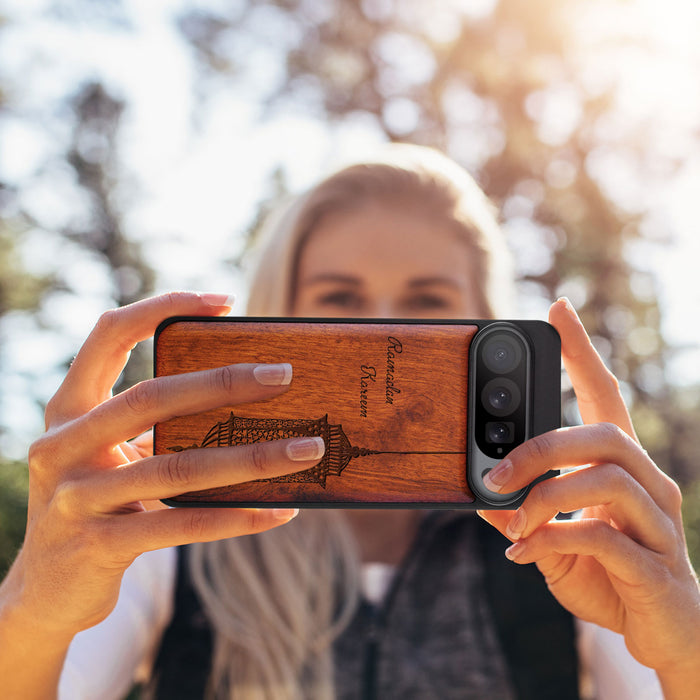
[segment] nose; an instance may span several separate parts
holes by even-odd
[[[394,303],[389,299],[380,299],[374,301],[369,310],[369,315],[374,318],[397,318],[399,315]]]

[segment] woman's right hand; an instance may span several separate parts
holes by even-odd
[[[81,349],[62,384],[46,409],[46,433],[32,445],[29,458],[30,486],[27,529],[23,547],[0,591],[0,609],[10,607],[48,636],[68,638],[105,618],[116,604],[123,572],[143,551],[197,541],[206,541],[259,532],[289,521],[297,512],[292,509],[149,509],[147,501],[171,497],[184,492],[284,474],[312,467],[323,454],[322,439],[302,438],[215,449],[197,449],[161,456],[150,456],[126,441],[170,417],[195,413],[220,406],[268,399],[286,391],[290,373],[283,366],[237,365],[201,372],[149,379],[113,397],[111,391],[134,345],[151,336],[162,319],[174,315],[217,315],[228,311],[225,296],[175,292],[104,313]],[[256,368],[270,367],[265,379]]]

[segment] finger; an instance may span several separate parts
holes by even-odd
[[[535,530],[554,518],[558,512],[568,512],[589,507],[602,507],[615,527],[646,548],[660,553],[676,546],[675,531],[669,518],[661,511],[648,494],[624,469],[612,464],[604,464],[571,472],[540,482],[534,486],[521,506],[506,526],[506,535],[513,540],[529,537]]]
[[[560,556],[573,555],[590,556],[600,563],[606,570],[620,581],[629,585],[636,585],[641,579],[656,575],[659,567],[655,555],[642,547],[624,533],[598,519],[583,519],[566,521],[553,521],[535,531],[530,537],[519,541],[507,549],[507,557],[519,564],[536,563],[551,585],[557,582],[551,579],[554,571],[559,569]]]
[[[119,446],[121,453],[124,457],[124,461],[132,462],[149,455],[144,454],[131,442],[126,442]]]
[[[46,414],[47,427],[55,422],[72,418],[83,414],[109,397],[113,386],[124,367],[131,351],[136,344],[152,336],[160,322],[170,316],[179,315],[220,315],[231,309],[230,297],[219,294],[203,294],[184,292],[175,292],[151,298],[105,312],[100,318],[77,355],[62,384],[47,407]]]
[[[155,510],[113,518],[109,526],[113,532],[109,540],[114,543],[114,547],[128,558],[135,557],[146,551],[196,542],[206,542],[262,532],[285,523],[297,515],[298,510],[293,508],[250,509],[228,508],[172,508],[164,510]]]
[[[121,450],[125,457],[129,461],[135,461],[142,458],[147,457],[153,454],[153,431],[151,429],[138,436],[120,445]]]
[[[616,424],[636,440],[636,435],[616,378],[607,368],[591,342],[573,307],[567,299],[561,298],[550,307],[549,320],[561,337],[563,362],[573,385],[582,419],[586,423],[610,422]]]
[[[209,370],[155,378],[140,383],[104,402],[87,414],[74,421],[64,429],[66,436],[74,435],[76,448],[88,453],[97,448],[104,448],[107,435],[111,446],[120,443],[142,432],[155,424],[177,416],[190,415],[219,407],[270,399],[288,390],[292,375],[291,364],[244,364],[232,365]],[[279,385],[271,384],[270,374],[276,375]],[[268,374],[263,377],[262,369],[268,370]]]
[[[513,449],[504,460],[485,476],[484,482],[489,489],[497,492],[508,493],[523,488],[536,478],[552,469],[563,469],[589,464],[613,463],[622,466],[646,491],[665,513],[674,513],[678,504],[678,488],[672,480],[659,469],[637,442],[611,422],[560,429],[548,432],[530,439]]]
[[[477,510],[477,515],[494,527],[506,537],[508,537],[506,530],[509,523],[512,519],[516,511],[506,510],[498,509],[500,510]]]
[[[325,451],[325,443],[322,437],[301,437],[229,447],[195,449],[147,458],[119,468],[96,472],[94,478],[80,480],[72,486],[71,497],[77,507],[79,503],[88,503],[99,512],[109,512],[125,503],[165,499],[194,491],[222,487],[254,480],[271,478],[308,469],[318,463]]]
[[[135,450],[139,458],[147,457],[153,454],[153,430],[150,429],[133,439],[129,443]]]

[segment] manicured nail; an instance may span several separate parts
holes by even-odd
[[[275,364],[259,365],[254,368],[253,372],[256,380],[261,384],[267,386],[285,386],[290,384],[293,372],[291,364],[287,363]]]
[[[232,308],[235,302],[235,296],[233,295],[210,293],[200,293],[199,296],[202,301],[209,306],[218,307],[225,307]]]
[[[292,440],[287,443],[286,450],[288,457],[293,461],[302,461],[319,460],[323,455],[325,451],[325,444],[323,438],[319,437],[311,437],[307,438],[300,438]]]
[[[508,524],[506,528],[506,533],[512,540],[518,540],[522,534],[527,524],[527,516],[522,508],[517,511]]]
[[[502,488],[509,480],[512,474],[513,468],[512,463],[508,460],[504,460],[500,464],[485,475],[483,481],[486,488],[494,492],[500,492]]]
[[[525,553],[526,548],[526,544],[522,541],[518,541],[510,546],[505,550],[505,557],[512,561],[515,561]]]
[[[300,509],[292,508],[276,508],[272,511],[275,519],[286,522],[292,519],[298,515]]]
[[[566,309],[572,316],[578,320],[578,315],[571,302],[566,296],[561,296],[557,301],[563,302]]]

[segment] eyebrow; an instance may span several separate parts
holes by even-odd
[[[433,286],[444,286],[452,288],[459,289],[460,285],[457,281],[451,278],[434,276],[434,277],[417,278],[409,281],[408,286],[411,288],[419,288]]]
[[[315,275],[309,278],[302,280],[304,284],[335,283],[341,283],[354,286],[360,286],[361,282],[360,279],[351,275],[347,275],[338,273],[322,273],[324,274]]]
[[[305,284],[341,283],[351,286],[361,286],[362,283],[360,279],[354,276],[340,273],[323,273],[303,280]],[[434,276],[435,277],[416,278],[408,281],[408,286],[413,289],[418,289],[433,286],[444,286],[456,289],[460,288],[459,282],[450,278]]]

